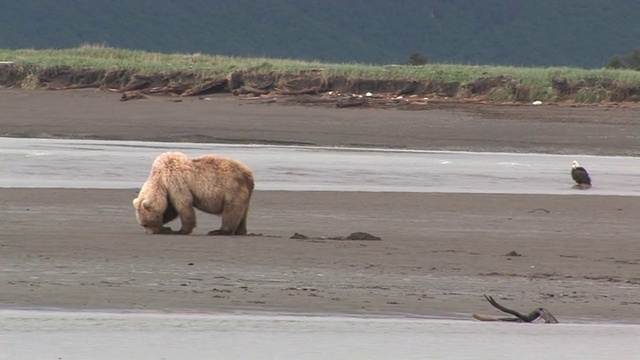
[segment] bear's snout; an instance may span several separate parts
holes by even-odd
[[[146,234],[151,235],[158,234],[160,230],[154,227],[145,226],[144,229]]]

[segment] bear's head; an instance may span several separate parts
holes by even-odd
[[[140,226],[142,226],[147,234],[159,234],[163,228],[163,217],[164,209],[156,209],[150,200],[144,198],[138,197],[133,200],[133,205],[135,209],[137,220]]]

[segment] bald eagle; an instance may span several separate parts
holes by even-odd
[[[579,165],[578,161],[573,161],[572,164],[571,175],[573,180],[576,182],[576,186],[582,188],[587,188],[591,187],[591,180],[589,175],[586,169]]]

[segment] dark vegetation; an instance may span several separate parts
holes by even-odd
[[[428,64],[428,57],[416,51],[412,51],[409,57],[408,65],[412,65],[416,66]]]
[[[615,69],[628,69],[640,71],[640,48],[635,48],[631,54],[625,56],[615,55],[610,61],[607,67]]]
[[[412,51],[427,55],[430,63],[446,63],[525,66],[572,66],[594,68],[606,66],[614,54],[623,54],[640,45],[640,1],[618,0],[482,0],[413,0],[398,2],[382,0],[320,1],[277,0],[264,1],[130,0],[91,1],[79,0],[52,1],[46,0],[25,0],[21,1],[4,1],[0,7],[0,48],[72,48],[84,43],[103,44],[113,47],[173,53],[200,53],[252,57],[293,58],[334,62],[355,62],[379,64],[405,64]],[[625,58],[621,57],[611,66],[627,66]]]

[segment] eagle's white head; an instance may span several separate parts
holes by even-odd
[[[574,168],[574,169],[580,166],[578,162],[574,160],[572,163],[572,168]]]

